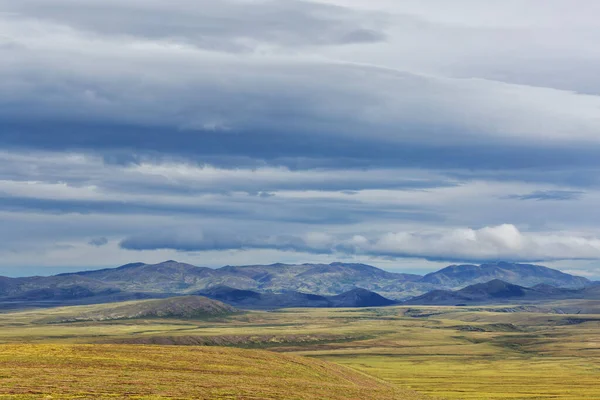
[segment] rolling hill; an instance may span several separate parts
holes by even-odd
[[[336,307],[342,308],[349,307],[353,307],[358,308],[362,307],[385,306],[396,304],[396,302],[364,289],[357,289],[335,296],[323,296],[292,291],[277,294],[275,293],[261,293],[248,290],[242,290],[224,286],[218,286],[199,293],[200,294],[241,308],[258,309],[293,308]]]
[[[71,314],[67,315],[62,314],[53,321],[45,321],[49,322],[101,321],[131,319],[154,318],[199,319],[218,317],[222,317],[240,312],[231,306],[215,300],[200,296],[184,296],[182,297],[173,297],[165,299],[133,301],[110,304],[97,305],[89,309],[87,306],[85,312],[77,312],[78,307],[70,308]]]

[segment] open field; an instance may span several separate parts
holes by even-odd
[[[599,399],[600,393],[600,315],[577,315],[519,312],[495,312],[508,308],[402,307],[363,309],[306,309],[259,312],[203,320],[145,319],[118,321],[58,323],[51,322],[82,311],[91,312],[104,306],[86,306],[76,309],[70,308],[40,310],[11,314],[0,314],[0,343],[75,344],[92,343],[210,345],[266,349],[334,362],[385,380],[402,389],[412,389],[422,393],[450,399]],[[202,350],[206,347],[142,346],[166,354]]]

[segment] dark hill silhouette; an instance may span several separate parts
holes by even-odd
[[[200,294],[241,308],[258,309],[291,308],[336,307],[361,307],[384,306],[395,304],[395,302],[370,291],[358,288],[348,292],[335,296],[323,296],[292,291],[281,293],[260,293],[248,290],[242,290],[224,286],[218,286],[198,293]]]
[[[336,296],[329,297],[329,300],[332,302],[333,306],[342,307],[363,307],[386,306],[397,303],[394,301],[386,298],[376,293],[360,288],[352,290]]]

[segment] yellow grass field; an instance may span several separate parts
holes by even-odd
[[[106,355],[96,355],[115,365],[101,373],[108,373],[107,382],[116,382],[121,371],[132,395],[148,396],[154,394],[179,398],[202,398],[192,384],[194,376],[204,376],[201,368],[188,368],[192,364],[184,359],[224,351],[221,346],[271,350],[255,354],[275,356],[281,353],[307,357],[297,359],[307,363],[321,360],[341,365],[392,384],[401,390],[413,390],[436,398],[457,399],[558,399],[563,400],[600,399],[600,315],[570,315],[516,312],[496,312],[495,308],[401,307],[363,309],[306,309],[254,312],[211,320],[150,319],[92,322],[56,323],[56,318],[104,306],[87,306],[80,308],[62,308],[0,315],[0,343],[6,343],[2,347],[1,389],[11,376],[10,362],[23,356],[23,370],[39,377],[39,364],[48,358],[42,348],[23,346],[22,342],[45,346],[74,345],[79,354],[123,351],[112,358]],[[278,378],[273,379],[268,368],[258,369],[269,376],[259,378],[240,375],[238,382],[257,382],[257,388],[249,388],[241,394],[215,392],[212,394],[232,398],[283,398],[277,388],[268,388],[266,393],[251,392],[277,383]],[[360,390],[352,395],[343,391],[342,386],[326,386],[318,395],[297,398],[361,398]],[[78,365],[78,357],[61,359],[58,370],[51,363],[44,371],[58,374],[57,383],[69,378],[69,365]],[[302,391],[293,395],[304,396],[311,389],[309,368],[305,375],[293,373],[302,383],[296,384]],[[137,357],[144,353],[161,362],[149,363],[147,369]],[[80,372],[92,374],[95,363],[88,363]],[[363,399],[383,398],[374,391]],[[152,376],[156,376],[156,382],[146,383]],[[160,365],[166,366],[162,373]]]
[[[22,399],[57,398],[64,399],[133,398],[156,399],[170,398],[185,399],[343,399],[417,399],[421,397],[345,367],[312,359],[263,351],[235,349],[231,348],[166,346],[37,344],[33,345],[0,345],[0,399]]]

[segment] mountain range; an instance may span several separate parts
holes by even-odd
[[[174,261],[167,261],[156,264],[134,263],[114,268],[55,275],[48,277],[0,278],[0,302],[3,308],[10,308],[10,304],[21,304],[26,303],[44,305],[71,303],[82,304],[168,297],[195,294],[202,294],[219,300],[219,296],[231,296],[230,290],[238,290],[235,296],[249,295],[242,302],[253,302],[258,307],[269,307],[276,304],[302,305],[311,304],[321,304],[329,306],[350,306],[361,303],[370,291],[376,303],[389,299],[396,301],[418,298],[426,293],[446,297],[459,296],[447,302],[457,302],[464,293],[453,293],[466,287],[495,280],[530,288],[540,285],[568,290],[578,290],[594,285],[589,280],[538,265],[499,262],[479,265],[452,265],[424,276],[390,272],[365,264],[344,263],[291,265],[287,264],[228,266],[216,269],[201,267]],[[345,295],[344,301],[335,296]],[[361,298],[350,301],[353,295]]]

